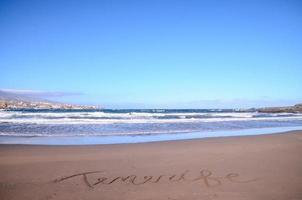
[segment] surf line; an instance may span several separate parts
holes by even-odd
[[[205,169],[201,169],[197,175],[193,176],[189,170],[186,170],[181,173],[177,174],[162,174],[153,176],[151,175],[147,175],[139,176],[135,174],[132,174],[124,176],[115,176],[111,177],[109,176],[105,176],[105,171],[90,171],[79,173],[73,174],[68,176],[64,176],[56,179],[52,182],[57,183],[63,182],[68,180],[73,181],[81,176],[82,180],[82,184],[84,184],[90,188],[94,188],[100,185],[104,185],[123,184],[121,183],[130,184],[136,186],[147,184],[156,184],[162,182],[172,183],[183,182],[201,182],[205,187],[210,188],[220,186],[224,183],[228,182],[231,183],[247,183],[255,181],[259,179],[251,179],[241,180],[239,173],[229,173],[224,176],[214,176],[212,171]]]

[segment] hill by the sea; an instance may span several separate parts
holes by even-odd
[[[19,94],[13,92],[9,92],[1,90],[0,91],[0,109],[95,109],[98,107],[92,106],[82,105],[78,105],[63,103],[55,102],[40,98],[31,95]]]

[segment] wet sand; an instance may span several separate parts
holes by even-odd
[[[101,145],[81,146],[45,146],[23,145],[0,145],[0,199],[33,200],[71,199],[76,200],[84,199],[99,200],[149,200],[153,199],[160,200],[254,200],[302,200],[302,130],[280,134],[202,139],[134,144]]]

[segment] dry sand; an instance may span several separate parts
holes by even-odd
[[[13,145],[0,145],[0,199],[33,200],[50,200],[55,199],[90,200],[154,200],[252,200],[302,200],[302,132],[290,132],[285,134],[219,138],[180,141],[160,142],[140,144],[78,146],[47,146]]]

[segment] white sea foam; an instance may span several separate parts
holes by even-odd
[[[76,111],[67,112],[49,111],[1,111],[0,112],[0,136],[92,136],[127,135],[139,135],[162,134],[212,131],[221,130],[245,129],[271,127],[302,126],[302,113],[276,113],[272,114],[268,113],[246,112],[215,112],[211,111],[207,112],[202,111],[198,112],[178,111],[164,111],[160,112],[150,111],[128,111],[94,111],[90,112]]]
[[[188,113],[159,113],[137,112],[119,113],[91,112],[32,112],[10,111],[0,111],[0,123],[14,123],[21,124],[19,123],[40,124],[104,124],[127,123],[131,124],[136,123],[171,123],[202,122],[214,122],[237,121],[279,121],[302,120],[302,114],[294,113],[280,113],[268,114],[253,112],[218,112],[198,113],[194,112]]]
[[[156,131],[146,131],[126,132],[118,132],[98,133],[91,133],[87,134],[86,132],[73,134],[72,136],[117,136],[123,136],[127,135],[131,136],[140,135],[147,135],[166,134],[171,134],[184,133],[195,132],[195,130],[193,129],[186,129],[182,130],[176,130]],[[59,137],[66,136],[70,136],[70,134],[68,133],[22,133],[18,132],[14,133],[9,132],[0,132],[0,136],[19,136],[24,137],[29,136],[34,137],[43,136],[47,136],[51,137],[55,136]]]

